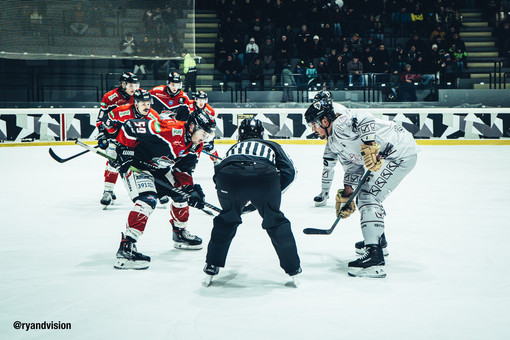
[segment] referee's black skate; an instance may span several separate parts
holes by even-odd
[[[122,239],[118,250],[116,256],[117,260],[115,264],[114,263],[114,268],[119,269],[146,269],[149,267],[150,257],[137,252],[136,244],[136,240],[128,236],[124,236],[122,233]]]
[[[387,245],[388,245],[385,236],[384,232],[379,239],[379,243],[382,249],[384,257],[389,255],[389,250],[388,252]],[[360,241],[355,243],[355,248],[356,253],[360,255],[364,255],[366,252],[364,241]]]
[[[383,278],[387,276],[383,269],[385,262],[381,246],[376,244],[372,245],[366,245],[366,253],[362,256],[356,260],[348,263],[348,274],[351,276],[360,277]]]
[[[207,274],[203,282],[206,287],[207,287],[211,284],[213,276],[217,275],[219,272],[219,267],[215,266],[211,264],[206,263],[206,264],[203,269],[203,271]]]
[[[189,233],[186,228],[181,228],[173,227],[173,234],[174,248],[178,249],[197,250],[202,249],[203,247],[201,238],[195,235]]]

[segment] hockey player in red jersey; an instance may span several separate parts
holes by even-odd
[[[202,249],[202,239],[189,233],[186,228],[189,215],[189,205],[200,209],[204,208],[204,194],[199,184],[194,184],[192,174],[205,141],[215,128],[215,123],[209,116],[201,110],[196,110],[190,116],[187,122],[170,119],[160,121],[152,120],[128,120],[123,126],[116,139],[120,144],[117,150],[117,158],[113,163],[119,170],[130,195],[135,205],[129,214],[125,232],[122,236],[122,240],[117,255],[117,261],[114,267],[118,269],[147,269],[151,258],[138,252],[136,248],[136,242],[144,231],[148,219],[156,206],[158,196],[167,195],[171,197],[173,201],[170,208],[174,247],[178,249]],[[155,178],[166,183],[171,187],[179,188],[188,193],[189,197],[185,197],[155,182]],[[133,172],[130,165],[144,171]]]
[[[133,103],[133,94],[141,86],[138,78],[133,72],[124,72],[120,78],[120,86],[106,93],[103,97],[101,102],[100,109],[96,123],[99,133],[97,137],[99,146],[106,150],[107,154],[113,156],[114,148],[108,148],[107,139],[105,132],[105,124],[108,118],[108,113],[119,106]],[[100,203],[106,207],[111,204],[112,204],[116,197],[113,190],[118,177],[118,173],[107,161],[104,173],[104,191]]]
[[[163,119],[170,118],[174,118],[181,121],[185,121],[189,118],[190,110],[189,106],[190,101],[187,95],[181,90],[182,86],[182,79],[179,73],[173,72],[168,75],[167,85],[161,85],[155,87],[149,91],[154,98],[152,107],[160,114]]]
[[[195,99],[190,102],[191,111],[195,111],[197,107],[207,113],[212,119],[216,119],[216,114],[214,110],[208,103],[208,96],[206,92],[202,91],[198,91],[195,97]],[[210,158],[214,163],[215,165],[219,164],[220,160],[221,160],[214,146],[214,136],[212,133],[209,140],[204,143],[203,151],[204,151],[215,156],[210,156]]]

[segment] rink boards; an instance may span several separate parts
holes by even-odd
[[[510,108],[394,108],[377,108],[368,110],[379,118],[398,122],[418,140],[420,144],[510,144]],[[78,139],[94,139],[98,133],[95,124],[98,112],[97,108],[41,108],[37,109],[0,109],[0,142],[63,142]],[[236,132],[238,123],[246,118],[257,118],[263,122],[267,138],[295,144],[313,144],[322,142],[314,139],[306,139],[312,132],[306,124],[304,118],[304,108],[283,109],[279,108],[231,108],[227,109],[217,108],[217,127],[215,135],[219,143],[229,143],[237,137]],[[354,111],[367,109],[351,109]]]

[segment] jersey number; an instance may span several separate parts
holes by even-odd
[[[136,128],[136,132],[140,134],[145,134],[147,131],[145,122],[134,122],[134,124]]]

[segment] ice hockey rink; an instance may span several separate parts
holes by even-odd
[[[150,218],[145,232],[138,244],[138,250],[152,258],[149,270],[120,272],[112,267],[131,204],[120,180],[116,185],[117,203],[105,211],[98,203],[102,193],[104,160],[90,153],[63,164],[56,163],[48,154],[48,146],[0,147],[1,212],[0,339],[382,339],[510,339],[510,289],[509,251],[510,229],[510,146],[422,145],[417,166],[385,202],[388,250],[385,279],[354,278],[347,275],[347,263],[355,258],[354,243],[362,239],[358,213],[341,221],[332,235],[304,235],[304,227],[329,228],[334,220],[334,198],[330,198],[327,207],[314,208],[313,197],[320,192],[323,145],[283,145],[299,170],[298,177],[283,197],[282,210],[291,221],[303,267],[299,288],[291,287],[289,278],[280,268],[269,238],[260,226],[261,220],[257,213],[246,214],[230,249],[226,266],[207,289],[202,284],[206,248],[199,251],[180,251],[172,247],[168,208],[157,208]],[[218,204],[212,181],[213,166],[208,157],[201,157],[194,179],[203,186],[208,203]],[[193,208],[188,229],[208,242],[212,225],[211,217]],[[71,329],[17,330],[13,325],[17,320],[23,323],[50,322],[71,323]],[[83,150],[77,145],[51,146],[63,158]],[[343,171],[338,165],[333,188],[340,187]],[[223,156],[229,145],[218,145],[219,154]]]

